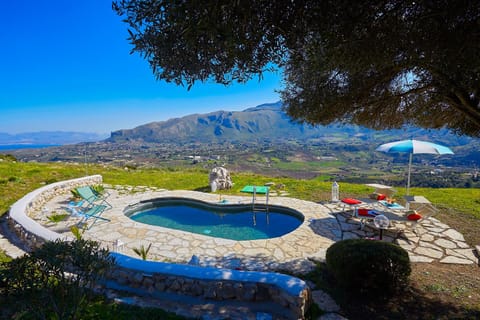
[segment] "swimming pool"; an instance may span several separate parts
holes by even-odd
[[[268,239],[282,236],[295,230],[303,221],[303,215],[293,209],[277,206],[269,206],[267,211],[253,211],[251,204],[232,204],[224,203],[214,204],[192,199],[178,198],[164,198],[136,204],[127,208],[124,213],[131,219],[137,222],[200,234],[213,237],[235,240],[239,241],[244,240]]]

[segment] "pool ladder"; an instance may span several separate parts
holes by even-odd
[[[252,210],[253,212],[260,211],[266,211],[268,214],[269,210],[269,205],[268,207],[269,201],[269,189],[267,189],[266,195],[266,199],[265,206],[263,207],[256,207],[256,203],[258,205],[257,200],[256,202],[257,198],[256,188],[254,187],[253,186],[252,203]]]

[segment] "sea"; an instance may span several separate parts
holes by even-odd
[[[45,148],[50,147],[61,146],[58,144],[10,144],[8,145],[0,145],[0,151],[9,150],[27,149],[31,148],[29,149]]]

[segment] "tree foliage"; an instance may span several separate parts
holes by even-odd
[[[377,129],[396,128],[408,124],[431,128],[447,127],[460,134],[480,136],[480,1],[463,0],[413,1],[394,0],[374,1],[347,1],[327,0],[293,1],[289,0],[269,1],[257,0],[197,1],[120,0],[113,3],[113,7],[129,26],[130,38],[134,51],[139,53],[150,63],[156,78],[191,86],[197,81],[213,80],[226,85],[235,81],[244,82],[276,66],[283,69],[285,84],[281,94],[289,115],[301,122],[316,124],[327,124],[335,121],[350,122]]]

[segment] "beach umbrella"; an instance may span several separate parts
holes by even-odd
[[[405,140],[392,142],[380,145],[375,151],[379,151],[389,153],[409,153],[409,164],[408,168],[407,189],[406,194],[409,195],[410,179],[412,160],[413,154],[435,154],[439,155],[446,154],[453,154],[453,151],[449,148],[445,146],[425,141],[415,140],[411,139],[409,140]]]

